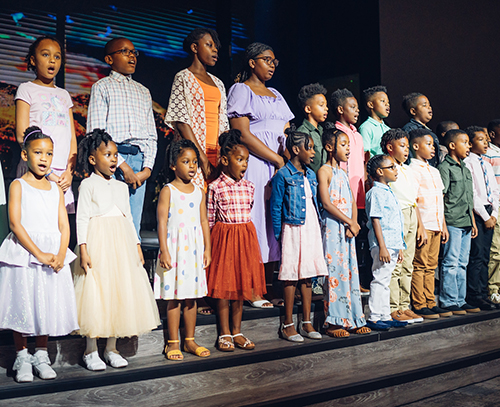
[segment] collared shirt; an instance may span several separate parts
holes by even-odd
[[[208,185],[208,195],[207,204],[208,218],[210,229],[214,226],[216,222],[231,223],[247,223],[251,221],[251,210],[253,205],[255,188],[253,183],[245,179],[236,181],[222,172],[217,179]]]
[[[341,168],[347,171],[352,192],[358,208],[363,209],[365,208],[365,189],[364,191],[365,173],[364,157],[363,140],[361,134],[357,132],[355,126],[351,125],[348,127],[338,121],[335,124],[336,128],[342,131],[349,137],[350,145],[350,154],[347,163],[340,163]]]
[[[105,129],[111,136],[116,143],[125,143],[138,146],[144,155],[144,167],[153,169],[157,151],[157,132],[152,107],[152,99],[148,89],[132,79],[130,75],[126,76],[112,70],[109,76],[101,79],[92,86],[87,119],[87,131],[89,132],[96,128]],[[122,164],[124,160],[120,155],[118,165]]]
[[[462,159],[459,163],[450,156],[446,155],[442,163],[438,167],[444,187],[444,212],[447,225],[459,228],[472,227],[473,205],[473,188],[472,175]]]
[[[439,171],[428,163],[418,159],[412,158],[410,166],[413,171],[417,189],[417,203],[424,228],[431,231],[443,231],[444,213],[443,191],[444,187]]]
[[[486,168],[490,187],[494,198],[492,204],[493,210],[491,216],[484,207],[490,204],[488,200],[483,170],[479,159],[479,155],[471,152],[468,157],[464,159],[465,164],[472,174],[474,194],[474,211],[485,221],[489,220],[490,216],[494,217],[498,219],[499,198],[499,190],[491,164],[485,161],[484,164]]]
[[[498,184],[500,185],[500,148],[494,144],[493,143],[489,143],[489,147],[486,154],[483,157],[484,160],[490,163],[492,167]]]
[[[439,140],[435,133],[428,127],[419,122],[412,118],[408,123],[404,125],[402,129],[408,133],[412,130],[417,129],[424,129],[428,130],[433,139],[435,150],[435,156],[427,162],[436,169],[440,161],[439,162],[439,157],[440,147]],[[413,152],[411,148],[409,154],[409,159],[414,158]]]
[[[364,151],[370,151],[370,157],[384,153],[383,152],[380,144],[383,134],[391,128],[383,122],[379,122],[373,118],[369,116],[367,120],[361,124],[359,128],[359,132],[362,136],[363,141]]]
[[[387,249],[391,249],[395,250],[406,249],[406,245],[404,241],[403,232],[404,222],[402,212],[398,200],[389,186],[376,181],[373,186],[368,192],[366,196],[366,212],[368,219],[367,227],[369,228],[368,238],[370,249],[379,245],[373,229],[372,218],[376,218],[380,220],[384,242]]]
[[[297,130],[297,131],[306,133],[313,139],[314,145],[315,156],[312,163],[310,164],[310,168],[316,173],[326,161],[326,152],[323,148],[322,141],[323,128],[318,125],[318,129],[310,122],[306,119],[304,119],[301,126]]]
[[[398,172],[398,176],[396,181],[389,183],[389,185],[397,199],[400,205],[401,209],[406,209],[410,207],[417,207],[417,189],[415,184],[415,180],[413,175],[413,171],[408,165],[404,164],[401,165],[397,164],[396,165]]]

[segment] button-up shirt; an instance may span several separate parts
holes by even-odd
[[[429,134],[432,136],[434,144],[435,150],[435,156],[431,158],[428,162],[433,167],[437,168],[438,164],[439,164],[440,160],[439,156],[440,148],[439,140],[435,133],[428,127],[419,122],[412,118],[408,123],[404,125],[402,129],[408,133],[412,130],[417,129],[424,129],[429,130]],[[414,157],[412,150],[410,148],[409,155],[409,159]]]
[[[297,131],[306,133],[313,139],[314,145],[315,156],[312,163],[310,164],[310,168],[316,173],[326,161],[326,152],[323,148],[322,141],[323,128],[320,126],[316,127],[310,122],[306,119],[304,119],[301,126],[297,130]]]
[[[139,83],[133,80],[131,76],[125,76],[112,70],[108,77],[103,78],[92,86],[87,119],[87,133],[97,128],[104,129],[108,132],[116,143],[125,143],[138,146],[144,155],[144,162],[143,166],[152,169],[155,161],[157,150],[157,132],[152,107],[152,100],[149,90]],[[120,155],[118,165],[122,164],[124,160]]]
[[[473,207],[473,188],[472,175],[462,159],[458,164],[450,155],[446,155],[442,163],[438,167],[444,187],[444,212],[447,225],[464,228],[472,226]]]
[[[421,217],[422,223],[426,230],[443,232],[444,212],[443,191],[444,187],[439,171],[435,168],[429,165],[429,163],[415,158],[412,158],[410,166],[413,171],[417,189],[417,203]]]
[[[402,210],[411,207],[417,207],[417,188],[415,184],[415,180],[413,175],[413,171],[408,165],[404,164],[400,165],[396,163],[398,174],[397,180],[394,182],[388,183],[397,198],[399,203]]]
[[[489,147],[486,154],[483,157],[484,160],[490,163],[493,169],[494,173],[496,179],[498,184],[500,185],[500,148],[494,144],[493,143],[489,143]]]
[[[493,197],[493,202],[489,203],[486,187],[483,170],[477,154],[471,152],[469,156],[464,161],[467,167],[472,173],[474,196],[474,212],[476,213],[485,221],[489,220],[490,215],[486,209],[485,206],[491,204],[493,208],[491,215],[498,220],[499,197],[499,191],[491,164],[484,162],[487,172],[489,183]]]
[[[370,249],[379,245],[373,229],[372,218],[376,218],[380,220],[384,241],[386,248],[396,250],[405,249],[406,245],[404,241],[403,232],[404,222],[401,209],[396,197],[389,186],[376,181],[373,186],[368,192],[366,196],[366,212],[368,219],[367,227],[369,228],[368,238]]]
[[[369,118],[364,122],[363,122],[359,128],[359,133],[362,135],[364,151],[369,151],[371,157],[378,155],[383,153],[380,143],[383,135],[386,131],[390,130],[390,127],[383,122],[379,122],[371,117],[367,117]]]

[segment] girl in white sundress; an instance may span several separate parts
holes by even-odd
[[[168,360],[183,360],[179,344],[179,327],[181,308],[182,307],[185,328],[184,351],[203,357],[209,357],[210,351],[204,347],[198,346],[194,340],[197,310],[196,299],[207,295],[206,273],[205,269],[210,265],[211,259],[210,233],[207,214],[205,193],[192,182],[197,172],[200,154],[194,144],[188,140],[181,140],[171,144],[166,162],[170,171],[170,178],[174,180],[164,187],[160,194],[158,206],[158,234],[160,246],[160,254],[155,279],[155,297],[167,300],[168,342],[165,351]]]
[[[34,126],[26,129],[21,157],[27,164],[28,171],[21,177],[12,182],[9,193],[9,223],[12,231],[3,242],[0,248],[0,329],[9,329],[13,331],[14,340],[17,356],[13,368],[17,382],[33,382],[33,367],[40,379],[54,379],[57,375],[51,367],[47,351],[48,336],[64,336],[78,329],[74,290],[69,263],[75,259],[75,255],[68,249],[69,236],[70,232],[63,194],[56,184],[48,181],[46,177],[52,161],[53,145],[51,138],[41,132],[40,128]],[[33,356],[28,353],[27,344],[27,336],[35,336],[35,352]]]

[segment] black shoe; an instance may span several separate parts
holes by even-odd
[[[490,304],[496,309],[500,309],[500,304],[497,304],[492,301],[491,300],[491,299],[487,297],[483,300]]]
[[[473,300],[469,301],[469,304],[476,307],[480,308],[480,310],[487,311],[491,311],[496,309],[494,305],[488,302],[483,299],[479,299],[477,300]]]
[[[466,303],[460,308],[466,311],[468,313],[476,313],[480,312],[480,308],[479,307],[475,307]]]
[[[417,309],[412,310],[417,314],[421,316],[425,319],[439,319],[440,315],[437,313],[432,311],[431,309],[424,307],[425,308]]]
[[[453,315],[453,312],[446,309],[441,308],[437,306],[435,306],[429,310],[437,314],[439,314],[440,317],[449,317]]]
[[[453,315],[466,315],[467,313],[467,311],[455,305],[447,307],[442,307],[442,309],[447,311],[452,312]]]

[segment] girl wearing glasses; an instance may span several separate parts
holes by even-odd
[[[246,48],[244,67],[235,79],[235,84],[230,88],[228,96],[228,116],[230,120],[231,127],[240,130],[242,135],[241,139],[250,152],[248,169],[244,177],[254,183],[255,187],[254,205],[252,209],[252,220],[255,225],[263,259],[265,264],[268,292],[272,296],[271,284],[276,262],[280,260],[280,247],[274,236],[269,210],[270,187],[268,185],[276,170],[284,166],[284,161],[281,155],[284,151],[285,139],[284,130],[289,127],[289,121],[294,117],[282,95],[276,89],[266,87],[266,82],[272,78],[278,62],[271,47],[261,43],[252,43]],[[251,302],[254,307],[272,307],[271,303],[259,297],[254,297]],[[283,305],[283,300],[275,300],[276,305]]]

